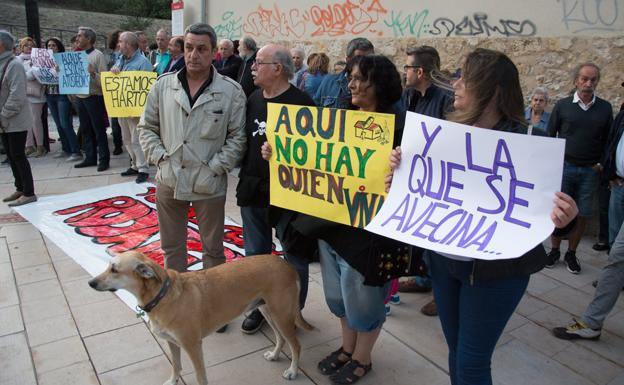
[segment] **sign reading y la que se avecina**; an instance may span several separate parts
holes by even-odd
[[[59,67],[59,90],[60,94],[70,94],[89,95],[89,88],[90,76],[88,70],[88,58],[85,51],[76,51],[72,52],[54,53],[55,60]]]
[[[156,80],[157,76],[156,72],[140,71],[123,71],[116,75],[111,72],[101,72],[101,82],[104,99],[107,112],[110,117],[140,117],[144,109],[149,91]]]
[[[379,113],[268,103],[266,134],[273,151],[269,164],[270,170],[270,204],[356,227],[364,227],[381,207],[385,198],[384,178],[389,170],[388,160],[394,136],[394,115]]]
[[[37,80],[42,84],[58,84],[58,75],[56,71],[56,63],[55,63],[52,50],[46,49],[33,48],[31,54],[33,73]]]
[[[565,140],[503,132],[472,127],[408,112],[401,148],[402,153],[400,166],[395,170],[391,190],[383,207],[366,229],[384,236],[436,251],[466,257],[490,260],[516,258],[532,249],[550,235],[554,227],[550,217],[555,192],[560,190],[562,175]]]

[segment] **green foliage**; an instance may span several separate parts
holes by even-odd
[[[132,25],[138,25],[145,22],[138,19],[151,18],[170,19],[171,15],[170,6],[171,0],[46,0],[40,2],[40,6],[50,5],[56,7],[86,11],[107,13],[125,15],[134,20],[128,22]]]

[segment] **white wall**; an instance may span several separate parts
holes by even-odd
[[[220,37],[235,39],[248,35],[263,41],[271,39],[282,40],[349,39],[356,36],[393,38],[408,37],[445,37],[449,36],[502,37],[616,36],[624,34],[624,0],[465,0],[461,1],[369,0],[300,0],[296,1],[278,0],[261,0],[252,2],[240,0],[221,1],[206,0],[207,22],[214,27]],[[200,0],[187,0],[186,4],[200,4]],[[194,17],[199,21],[199,15],[194,13]]]

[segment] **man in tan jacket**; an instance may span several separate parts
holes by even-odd
[[[223,236],[224,228],[224,209],[227,186],[227,173],[240,162],[246,146],[244,127],[246,99],[241,87],[234,81],[217,73],[212,64],[216,48],[216,34],[208,24],[198,23],[188,27],[184,34],[186,67],[179,72],[162,75],[153,86],[149,94],[144,112],[138,126],[141,146],[149,161],[157,165],[156,182],[157,209],[160,229],[161,245],[165,255],[165,266],[179,271],[187,270],[187,226],[189,205],[194,207],[203,248],[203,267],[208,268],[224,262]]]

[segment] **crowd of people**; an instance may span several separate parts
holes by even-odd
[[[330,59],[323,51],[307,54],[303,48],[270,44],[260,47],[250,36],[237,41],[219,40],[210,25],[198,23],[188,27],[183,36],[170,37],[164,29],[157,32],[155,50],[149,51],[145,33],[118,30],[109,35],[108,57],[94,47],[96,36],[92,28],[80,27],[72,49],[87,51],[91,78],[89,95],[62,96],[54,86],[42,86],[29,72],[29,54],[35,42],[28,38],[20,40],[18,56],[12,35],[0,30],[0,133],[15,180],[15,192],[3,200],[13,206],[36,201],[28,155],[44,156],[47,137],[40,125],[46,101],[59,131],[62,155],[79,168],[97,166],[98,172],[110,168],[106,126],[111,125],[116,155],[124,145],[132,165],[121,174],[142,183],[148,179],[150,164],[156,167],[157,210],[165,267],[186,272],[188,208],[194,208],[203,250],[203,268],[209,268],[225,262],[222,242],[228,173],[240,165],[236,197],[242,215],[245,256],[271,253],[273,230],[283,246],[284,256],[300,277],[300,308],[305,308],[310,261],[319,255],[326,304],[341,324],[341,346],[318,362],[318,369],[335,384],[354,384],[372,369],[373,349],[387,315],[389,301],[399,302],[397,292],[434,292],[434,300],[420,310],[429,316],[438,314],[449,350],[449,372],[452,385],[492,384],[490,364],[497,341],[526,290],[531,274],[558,263],[562,239],[569,243],[563,260],[572,274],[582,271],[576,251],[593,211],[593,199],[602,180],[607,192],[603,237],[593,248],[610,250],[609,261],[597,283],[596,297],[582,318],[552,331],[559,338],[598,338],[606,315],[610,312],[624,284],[624,171],[623,112],[614,119],[611,104],[595,95],[601,69],[591,61],[578,65],[572,77],[574,91],[548,111],[548,90],[536,87],[526,108],[517,67],[504,53],[479,47],[465,56],[460,71],[443,71],[439,54],[433,46],[408,48],[402,73],[365,38],[355,38],[348,43],[344,60],[335,63],[330,74]],[[551,217],[555,227],[549,252],[540,244],[518,259],[484,261],[413,247],[371,233],[270,205],[268,160],[273,152],[266,140],[267,102],[390,113],[395,115],[395,135],[389,169],[395,170],[401,162],[401,140],[406,110],[484,129],[566,139],[562,190],[554,195]],[[109,70],[115,73],[137,70],[157,72],[160,76],[149,93],[142,118],[107,119],[98,73]],[[411,256],[410,276],[399,279],[399,273],[381,278],[375,269],[381,253]],[[258,309],[247,314],[241,330],[249,334],[257,332],[266,320]],[[55,52],[65,51],[61,40],[51,37],[44,45]],[[77,134],[70,123],[72,106],[78,111],[80,126]],[[393,170],[386,177],[386,189],[392,185]]]

